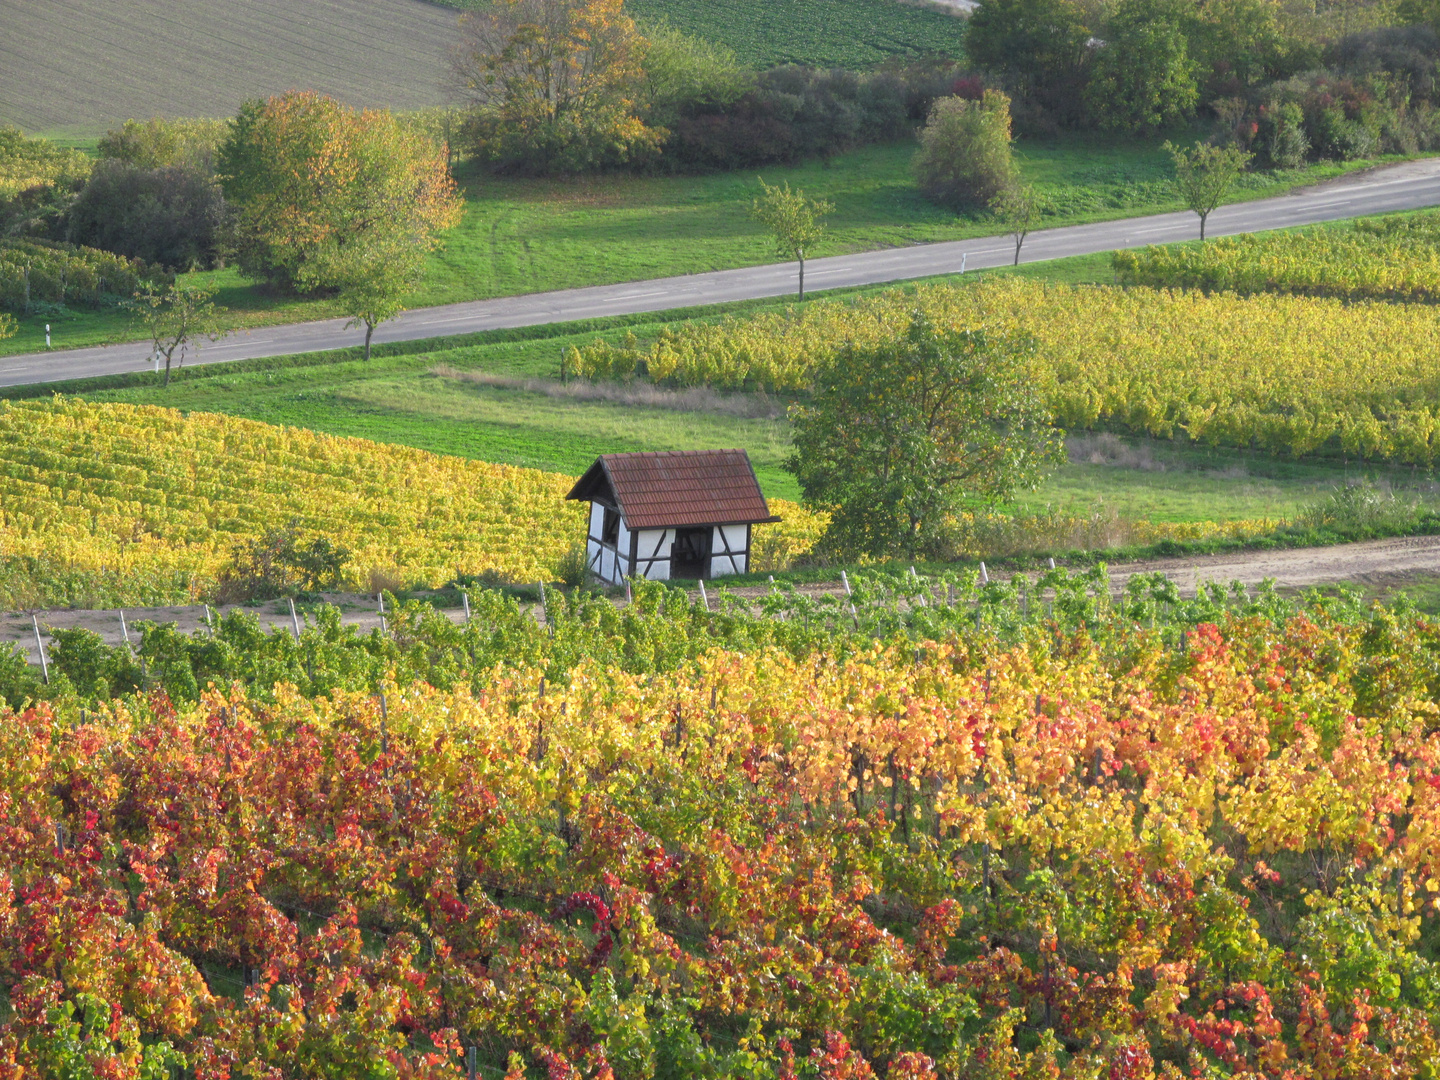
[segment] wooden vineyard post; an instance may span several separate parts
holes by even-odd
[[[48,675],[48,663],[38,623],[38,617],[32,615],[32,623],[33,627],[42,670],[42,679],[47,686],[49,682]]]

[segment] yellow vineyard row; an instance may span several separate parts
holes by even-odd
[[[1349,229],[1326,227],[1295,232],[1249,235],[1214,240],[1201,245],[1158,246],[1114,253],[1114,265],[1121,282],[1134,285],[1187,288],[1243,293],[1282,292],[1343,298],[1432,302],[1440,298],[1440,216],[1428,214],[1416,218],[1361,222]]]
[[[553,473],[446,457],[410,448],[209,414],[185,414],[164,408],[56,399],[48,402],[0,403],[0,560],[33,558],[88,571],[112,571],[123,575],[178,574],[201,590],[214,580],[238,543],[280,525],[327,536],[352,550],[348,585],[365,590],[375,577],[436,586],[460,573],[523,581],[552,578],[565,553],[583,536],[583,508],[563,499],[574,479]],[[819,528],[816,517],[790,504],[777,504],[787,523],[761,531],[761,545],[773,561],[783,560],[808,547]]]
[[[567,369],[589,379],[625,376],[643,365],[652,378],[684,384],[797,390],[807,386],[812,368],[848,342],[865,345],[899,334],[917,308],[941,325],[977,325],[1028,333],[1041,344],[1035,373],[1062,427],[1073,429],[1104,427],[1164,438],[1181,433],[1199,441],[1303,455],[1327,446],[1349,455],[1430,465],[1440,447],[1440,312],[1427,306],[1356,303],[1310,297],[1228,294],[1060,285],[1003,279],[971,287],[925,286],[891,290],[849,302],[814,302],[799,310],[669,329],[651,344],[599,342],[568,354]]]

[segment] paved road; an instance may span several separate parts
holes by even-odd
[[[793,262],[677,277],[462,303],[410,311],[375,331],[379,343],[679,308],[791,294],[796,286]],[[1206,234],[1218,236],[1322,222],[1356,216],[1440,205],[1440,157],[1371,170],[1276,197],[1223,207],[1212,214]],[[817,290],[897,281],[1008,265],[1014,256],[1011,238],[1000,236],[890,249],[814,260],[807,265],[807,287]],[[1183,212],[1047,230],[1032,234],[1023,248],[1023,263],[1194,238],[1198,232],[1196,215]],[[0,358],[0,386],[13,386],[142,370],[147,345],[133,343]],[[345,330],[343,319],[253,329],[204,348],[195,362],[210,363],[338,348],[360,344],[360,334]]]

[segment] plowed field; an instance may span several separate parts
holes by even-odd
[[[415,0],[55,0],[0,0],[0,121],[29,131],[99,133],[131,117],[231,115],[244,99],[302,88],[321,90],[354,105],[416,108],[443,103],[441,81],[456,19],[455,11]]]

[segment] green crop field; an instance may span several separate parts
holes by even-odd
[[[494,178],[462,170],[467,206],[462,224],[445,236],[445,248],[432,257],[423,283],[407,304],[416,307],[761,264],[775,260],[774,248],[748,211],[759,184],[752,172],[681,177],[609,176],[546,180]],[[829,162],[757,170],[770,183],[784,182],[835,203],[818,256],[988,235],[998,231],[995,221],[986,213],[957,216],[922,199],[908,170],[914,147],[909,140],[840,154]],[[1024,173],[1051,206],[1044,228],[1181,209],[1165,153],[1155,145],[1085,135],[1023,142],[1018,149]],[[279,297],[259,291],[232,269],[191,276],[215,285],[237,328],[339,315],[333,303]],[[125,340],[135,334],[122,317],[75,312],[53,323],[55,347],[73,347]],[[1236,200],[1274,194],[1369,164],[1322,164],[1285,172],[1246,174],[1235,189]],[[0,355],[44,348],[44,319],[22,320],[19,335],[0,342]]]
[[[31,131],[70,136],[97,134],[130,118],[232,115],[244,100],[300,87],[318,89],[355,105],[413,108],[442,104],[446,49],[454,37],[455,12],[418,0],[257,0],[221,5],[201,0],[0,0],[0,122]]]
[[[758,68],[790,63],[857,69],[871,68],[893,56],[912,56],[937,52],[959,57],[962,50],[964,19],[935,8],[907,4],[900,0],[627,0],[626,9],[642,21],[663,19],[686,33],[722,43],[734,50],[742,63]],[[484,0],[438,0],[458,9],[478,8]]]

